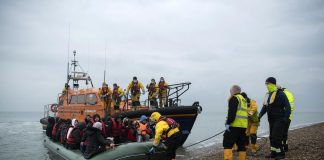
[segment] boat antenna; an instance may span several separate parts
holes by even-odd
[[[106,54],[107,50],[107,42],[105,42],[105,63],[104,76],[104,83],[106,83],[105,78],[106,80],[106,56],[107,52]]]
[[[69,59],[70,45],[70,24],[69,22],[68,33],[68,44],[67,59],[68,63],[67,64],[67,82],[66,82],[68,85],[69,81]]]

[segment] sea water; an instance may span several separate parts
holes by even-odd
[[[14,160],[21,159],[31,160],[48,159],[62,159],[51,152],[44,146],[43,142],[45,134],[43,133],[42,126],[39,121],[43,116],[43,112],[0,112],[0,159],[10,159]],[[224,125],[226,117],[226,112],[212,112],[204,110],[198,117],[194,125],[191,133],[184,146],[192,144],[224,130]],[[296,112],[290,128],[294,128],[310,124],[324,121],[323,112]],[[192,147],[188,150],[184,150],[181,154],[186,154],[186,152],[192,152],[196,148],[208,147],[214,144],[221,143],[223,137],[222,134],[212,139]],[[266,133],[268,130],[268,124],[266,115],[262,118],[259,133],[262,132]]]

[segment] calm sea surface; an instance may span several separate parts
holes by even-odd
[[[0,147],[1,145],[0,154],[0,159],[14,159],[12,160],[21,159],[31,160],[40,159],[58,159],[60,158],[53,154],[43,145],[44,136],[39,119],[44,116],[42,112],[0,112]],[[198,141],[209,137],[224,130],[224,124],[226,113],[218,112],[209,112],[203,111],[203,113],[199,115],[191,134],[184,145],[185,146],[189,145]],[[324,121],[323,112],[309,112],[301,113],[295,112],[291,127],[294,128],[299,127],[313,123]],[[190,150],[196,148],[207,147],[216,143],[220,143],[222,140],[222,135],[221,135],[210,140],[190,148]],[[268,131],[268,126],[267,117],[263,116],[259,132],[259,133]]]

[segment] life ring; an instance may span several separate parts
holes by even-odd
[[[57,112],[58,111],[57,104],[52,104],[50,107],[51,111],[53,112]]]

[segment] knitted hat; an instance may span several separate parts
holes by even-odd
[[[101,130],[102,130],[102,126],[101,122],[95,122],[93,125],[93,127],[98,129]]]
[[[266,83],[269,83],[276,84],[276,79],[274,77],[270,77],[266,79]]]

